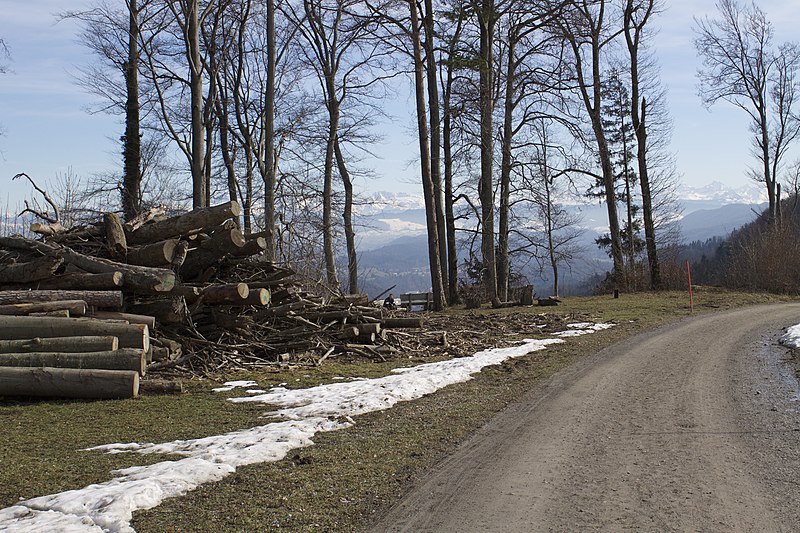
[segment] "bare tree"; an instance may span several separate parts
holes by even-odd
[[[614,186],[614,172],[605,131],[602,122],[602,71],[610,45],[619,32],[613,25],[611,2],[604,0],[585,1],[569,0],[564,7],[563,16],[555,19],[555,28],[564,39],[571,53],[570,57],[575,85],[579,99],[589,119],[596,147],[596,153],[600,162],[609,222],[609,230],[614,281],[619,282],[624,269],[624,263]]]
[[[643,40],[647,35],[645,31],[653,15],[659,12],[661,5],[658,0],[626,0],[623,23],[626,42],[630,63],[630,93],[631,119],[637,140],[637,156],[639,179],[642,197],[642,206],[646,247],[650,277],[650,285],[652,289],[660,289],[662,284],[655,229],[652,194],[648,164],[648,137],[649,119],[647,102],[642,90],[640,76],[640,61],[642,53]]]
[[[126,0],[125,8],[100,1],[90,10],[61,13],[60,18],[70,18],[80,21],[84,25],[79,38],[102,62],[81,70],[79,83],[93,93],[100,97],[102,101],[98,107],[99,111],[125,114],[125,133],[121,137],[123,144],[123,172],[120,193],[122,211],[126,217],[135,216],[142,208],[143,198],[141,109],[139,79],[140,58],[139,51],[142,44],[141,25],[147,25],[158,12],[158,8],[151,10],[153,2],[149,0]]]
[[[414,72],[414,82],[421,170],[423,189],[426,207],[430,271],[433,291],[433,304],[434,310],[442,310],[446,305],[446,301],[442,276],[440,250],[438,241],[439,235],[439,226],[436,221],[435,190],[432,176],[430,148],[428,142],[428,128],[426,110],[424,80],[424,71],[425,67],[422,56],[421,33],[421,27],[418,9],[415,0],[408,0],[408,5],[410,16],[410,27],[409,34],[413,50]]]
[[[704,104],[710,107],[722,99],[741,109],[749,116],[753,140],[754,154],[761,167],[758,171],[753,170],[753,177],[765,185],[769,201],[769,220],[776,221],[778,176],[782,168],[782,161],[789,147],[800,135],[800,120],[796,108],[800,81],[796,78],[800,65],[800,47],[795,43],[785,43],[776,47],[773,43],[773,29],[765,14],[755,3],[745,7],[735,0],[720,0],[717,4],[719,18],[696,19],[695,47],[703,60],[703,67],[698,73],[700,84],[700,95]]]
[[[562,266],[569,267],[581,250],[577,242],[582,232],[576,226],[579,221],[578,216],[566,209],[562,202],[567,192],[565,184],[566,176],[557,166],[557,161],[564,160],[564,145],[552,138],[555,121],[551,119],[541,119],[534,124],[535,138],[530,145],[530,162],[522,166],[522,178],[521,191],[527,192],[526,200],[533,204],[541,235],[528,236],[528,243],[534,252],[542,267],[549,266],[552,278],[552,295],[559,296],[559,273]]]

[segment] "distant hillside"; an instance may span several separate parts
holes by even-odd
[[[378,293],[397,283],[396,293],[426,291],[431,287],[428,271],[427,242],[424,203],[420,195],[377,193],[359,206],[357,218],[360,277],[361,288],[371,295]],[[679,191],[684,214],[677,222],[684,242],[703,241],[715,237],[725,237],[734,230],[752,221],[763,208],[763,192],[757,184],[734,188],[717,182],[701,187],[682,187]],[[582,257],[574,262],[572,270],[562,269],[561,276],[562,294],[590,292],[596,283],[597,277],[611,268],[606,252],[597,248],[594,242],[599,235],[607,231],[607,212],[604,204],[580,202],[569,207],[580,216]],[[549,294],[550,288],[549,272],[540,273],[535,263],[517,266],[528,282],[533,283],[539,295]],[[684,250],[692,261],[708,253],[708,249],[689,252],[688,247]]]

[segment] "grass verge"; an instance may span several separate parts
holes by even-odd
[[[531,313],[547,312],[562,315],[588,316],[597,321],[616,321],[617,327],[588,336],[569,339],[566,343],[484,370],[473,381],[448,387],[421,399],[357,418],[357,424],[348,429],[316,436],[314,446],[296,451],[283,461],[247,466],[219,482],[207,484],[183,497],[168,500],[156,508],[135,514],[133,526],[139,531],[361,531],[374,515],[397,500],[411,483],[501,409],[520,398],[534,383],[611,343],[644,330],[687,315],[689,302],[683,293],[621,295],[621,297],[567,298],[559,308],[528,308]],[[230,404],[225,395],[210,392],[213,383],[199,380],[189,384],[190,393],[177,397],[149,397],[125,401],[0,403],[0,422],[4,427],[0,458],[0,506],[5,507],[24,499],[108,480],[112,469],[165,460],[169,457],[132,454],[107,455],[80,449],[110,442],[159,442],[212,435],[265,423],[260,417],[267,408],[253,404]],[[333,381],[336,376],[373,377],[385,375],[395,366],[418,364],[418,360],[397,360],[384,363],[325,364],[318,368],[299,368],[224,376],[219,379],[256,379],[262,388],[285,383],[292,387],[305,387]],[[787,299],[769,295],[732,293],[703,288],[695,296],[695,313]],[[448,312],[456,316],[465,311],[456,309]]]

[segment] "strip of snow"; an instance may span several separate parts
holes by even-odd
[[[226,392],[240,387],[245,388],[257,386],[257,382],[250,380],[243,380],[239,381],[231,381],[224,383],[222,387],[212,389],[213,392]]]
[[[134,533],[131,523],[133,511],[153,508],[167,498],[180,496],[206,483],[220,480],[244,465],[282,460],[292,449],[313,445],[312,437],[317,433],[345,428],[354,424],[352,416],[389,408],[399,402],[417,399],[452,384],[466,381],[485,367],[544,349],[549,345],[565,342],[558,338],[525,341],[519,346],[484,350],[471,356],[394,370],[392,374],[381,378],[356,380],[293,390],[277,387],[267,393],[229,399],[233,402],[258,402],[279,407],[272,415],[283,420],[247,429],[209,437],[160,443],[111,444],[89,448],[110,453],[173,454],[185,456],[181,459],[114,471],[118,477],[106,482],[51,495],[30,499],[0,511],[0,531],[11,532],[56,531],[67,533],[102,532]],[[596,324],[590,327],[569,332],[585,334],[612,326]],[[237,382],[235,386],[254,386],[254,383]]]
[[[800,348],[800,324],[789,327],[786,333],[780,338],[779,342],[782,344],[791,348]]]

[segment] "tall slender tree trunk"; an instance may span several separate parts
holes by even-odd
[[[425,15],[423,22],[425,37],[425,51],[428,97],[428,104],[430,111],[430,142],[431,176],[434,188],[434,202],[435,206],[442,281],[444,285],[445,296],[448,296],[448,265],[447,261],[448,253],[447,244],[446,225],[444,213],[441,168],[441,115],[440,111],[436,61],[435,57],[435,37],[433,19],[434,13],[432,0],[424,0],[425,8]]]
[[[208,190],[205,169],[205,130],[203,118],[203,83],[199,33],[199,0],[188,0],[187,30],[190,77],[190,104],[191,112],[192,154],[191,167],[193,190],[193,208],[207,207]]]
[[[424,78],[424,65],[422,55],[419,18],[415,0],[408,0],[411,19],[411,27],[410,34],[412,39],[415,83],[415,95],[423,191],[426,208],[426,215],[430,272],[433,292],[433,304],[434,310],[443,310],[446,306],[439,252],[438,233],[435,205],[435,192],[431,172],[431,165],[426,112]]]
[[[330,288],[335,290],[339,289],[339,283],[335,259],[333,223],[333,169],[335,145],[338,127],[339,114],[338,101],[336,100],[333,81],[329,77],[326,81],[328,88],[327,103],[329,116],[327,138],[325,153],[323,177],[323,250],[326,269],[327,282]]]
[[[277,58],[275,28],[275,0],[266,0],[267,14],[267,75],[263,117],[264,143],[264,157],[266,168],[264,176],[264,228],[267,247],[264,252],[265,259],[269,261],[276,261],[275,210],[276,167],[275,160],[275,91]]]
[[[662,288],[661,272],[659,263],[652,203],[652,197],[647,159],[647,105],[646,100],[640,93],[639,66],[639,48],[642,26],[647,23],[653,7],[653,1],[648,2],[645,14],[638,25],[633,23],[634,5],[633,0],[627,0],[624,16],[624,29],[630,60],[631,90],[631,118],[633,129],[637,139],[637,158],[640,187],[642,195],[642,206],[646,248],[649,268],[651,289],[658,290]]]
[[[219,124],[220,150],[223,157],[223,161],[226,171],[226,179],[228,191],[228,199],[231,201],[238,201],[237,185],[236,181],[235,162],[233,153],[231,149],[229,137],[229,117],[227,108],[228,104],[227,99],[221,94],[215,103]],[[241,228],[241,220],[237,219],[237,225]]]
[[[339,173],[342,180],[345,192],[345,200],[343,213],[344,229],[348,260],[348,277],[349,281],[348,290],[349,294],[358,294],[359,290],[358,283],[358,264],[352,213],[354,193],[352,181],[344,159],[339,140],[337,135],[334,146],[336,160]]]
[[[140,212],[142,200],[141,181],[141,145],[140,122],[139,86],[138,82],[139,52],[138,44],[139,32],[139,10],[137,0],[129,0],[129,17],[128,58],[125,67],[126,93],[126,125],[123,150],[124,158],[124,171],[122,197],[122,207],[125,218],[130,220]]]
[[[512,157],[514,97],[515,70],[516,66],[515,52],[516,38],[513,30],[509,35],[508,44],[504,112],[504,121],[502,133],[500,189],[500,204],[498,226],[497,278],[498,296],[503,302],[508,299],[510,271],[509,244],[510,192]]]
[[[452,150],[453,113],[452,104],[452,93],[454,81],[454,60],[456,53],[456,45],[460,38],[463,19],[463,14],[460,13],[456,30],[449,47],[446,68],[446,77],[444,81],[443,108],[443,144],[444,166],[444,189],[445,217],[447,241],[448,299],[450,305],[460,303],[460,298],[458,290],[458,266],[457,243],[454,207],[453,171],[454,165]]]
[[[478,14],[480,35],[479,99],[480,113],[480,165],[481,171],[478,191],[481,207],[481,244],[483,268],[483,280],[486,293],[494,306],[498,301],[494,233],[494,204],[493,165],[493,100],[492,96],[493,80],[493,42],[495,23],[494,0],[483,0]]]

